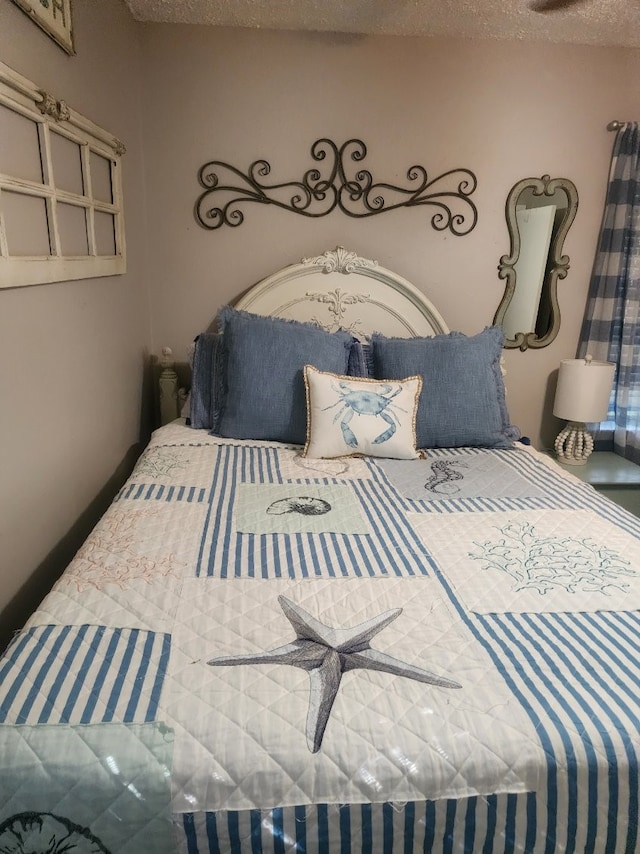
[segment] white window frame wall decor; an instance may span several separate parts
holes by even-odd
[[[42,181],[3,173],[0,151],[0,288],[14,287],[124,274],[126,270],[126,258],[122,190],[121,159],[126,149],[122,142],[68,106],[66,102],[39,88],[29,80],[0,62],[0,104],[35,124],[42,176]],[[45,206],[49,248],[48,253],[36,255],[12,254],[7,232],[7,206],[2,203],[9,193],[43,200]],[[77,145],[80,157],[81,192],[73,192],[56,183],[52,143],[56,134]],[[87,251],[80,254],[65,254],[61,239],[58,205],[84,210]],[[93,196],[91,170],[92,155],[108,161],[110,176],[110,201]],[[113,224],[113,254],[100,254],[96,233],[96,215],[107,215]],[[4,144],[12,144],[5,136]]]

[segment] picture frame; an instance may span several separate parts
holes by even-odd
[[[75,55],[72,22],[72,0],[12,0],[16,5],[23,11],[64,50],[70,55]]]

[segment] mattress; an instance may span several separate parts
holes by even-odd
[[[74,560],[0,660],[0,851],[109,852],[462,851],[635,851],[638,847],[640,525],[631,516],[533,450],[434,449],[420,461],[302,458],[297,446],[219,439],[176,422],[157,430],[131,476]]]

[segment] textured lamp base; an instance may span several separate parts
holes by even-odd
[[[594,447],[594,442],[592,437],[585,428],[585,424],[581,422],[569,422],[556,438],[554,445],[559,463],[573,465],[585,465]]]

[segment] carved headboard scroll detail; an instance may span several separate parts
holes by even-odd
[[[320,255],[303,259],[278,271],[255,285],[238,300],[235,307],[255,313],[290,318],[314,323],[330,331],[345,329],[361,340],[366,340],[375,330],[390,336],[411,337],[445,333],[449,331],[443,318],[432,303],[419,289],[402,277],[371,260],[339,246]]]

